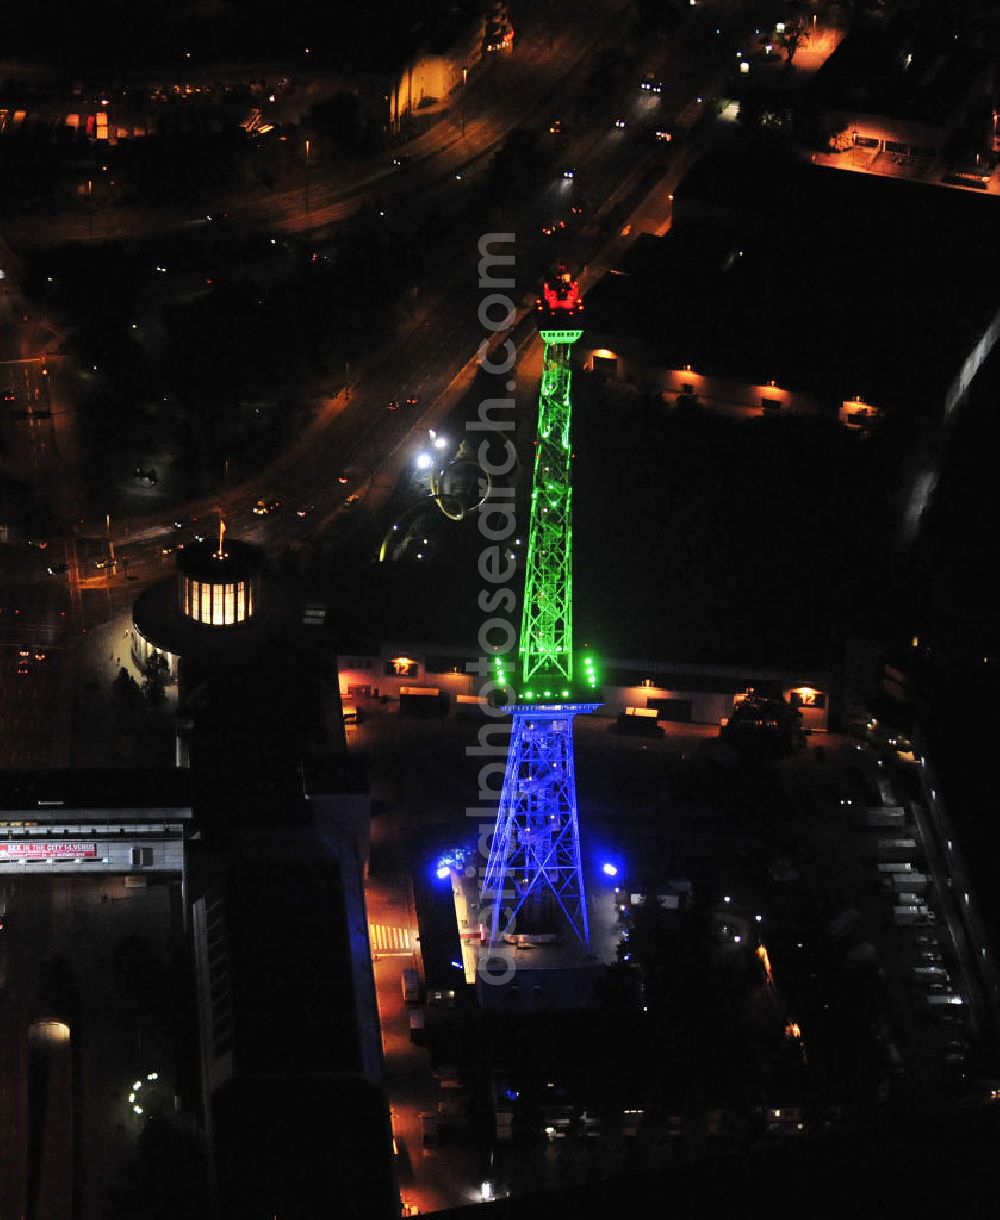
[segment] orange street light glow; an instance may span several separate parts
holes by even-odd
[[[763,965],[768,983],[773,986],[774,982],[772,970],[767,949],[764,944],[760,944],[755,951],[757,956]]]

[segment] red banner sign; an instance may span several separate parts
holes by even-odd
[[[92,859],[97,857],[97,845],[93,842],[42,842],[25,841],[21,842],[0,842],[0,860],[52,860],[85,858]]]

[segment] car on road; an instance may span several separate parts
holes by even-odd
[[[652,73],[646,73],[639,85],[642,91],[654,94],[660,94],[662,91],[662,81]]]
[[[411,156],[408,154],[399,154],[394,156],[392,162],[393,166],[398,168],[407,165],[411,160]]]
[[[673,139],[673,133],[667,129],[656,129],[653,133],[654,139],[661,142],[671,142]]]
[[[628,125],[627,119],[623,117],[617,117],[614,121],[614,127],[619,130],[623,130],[627,129]]]
[[[253,515],[267,515],[277,510],[281,507],[282,501],[278,497],[266,498],[259,498],[252,509]]]
[[[30,664],[26,661],[19,661],[16,668],[16,675],[20,677],[27,676],[30,672]]]
[[[547,222],[541,226],[541,234],[544,236],[552,236],[561,231],[563,231],[568,227],[565,219],[559,218]]]
[[[411,407],[418,405],[420,399],[416,396],[408,396],[404,401],[404,405]]]
[[[62,562],[63,563],[52,564],[47,567],[48,574],[53,575],[60,575],[65,573],[68,571],[69,567],[68,563]]]
[[[562,120],[559,118],[553,118],[550,122],[548,129],[550,134],[562,134],[563,130]]]
[[[175,530],[180,530],[197,523],[198,519],[196,516],[184,516],[174,520],[172,524]]]
[[[570,167],[571,168],[565,168],[562,172],[562,178],[565,180],[573,180],[575,177],[575,169]]]
[[[360,496],[358,493],[354,493],[345,499],[345,505],[352,507],[356,505],[360,500]]]
[[[387,407],[390,412],[393,412],[398,410],[400,406],[400,400],[396,399],[393,399],[388,401]]]
[[[31,548],[39,550],[44,550],[48,547],[48,542],[44,540],[28,538],[27,545]]]
[[[175,552],[178,548],[178,546],[182,546],[184,544],[177,544],[173,545],[164,545],[160,547],[161,555],[167,556]]]
[[[304,519],[311,515],[314,510],[314,505],[310,504],[302,504],[296,510],[296,516],[301,519]]]
[[[350,477],[346,474],[342,474],[337,477],[338,484],[345,485],[350,482]]]

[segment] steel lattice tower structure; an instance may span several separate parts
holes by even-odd
[[[583,307],[577,283],[562,268],[555,280],[546,283],[538,306],[543,355],[519,654],[519,677],[512,683],[512,733],[495,830],[481,897],[483,911],[489,910],[488,942],[495,946],[527,920],[529,931],[552,926],[561,915],[583,945],[590,940],[581,860],[573,752],[573,719],[577,714],[593,712],[600,704],[592,658],[574,656],[572,614],[571,352],[583,330],[572,326]]]

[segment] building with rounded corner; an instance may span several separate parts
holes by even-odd
[[[253,544],[232,539],[219,544],[208,540],[190,545],[178,552],[176,577],[152,585],[137,597],[133,607],[132,658],[139,669],[154,653],[165,657],[171,676],[176,677],[180,657],[228,642],[258,637],[270,616],[263,592],[264,551]]]

